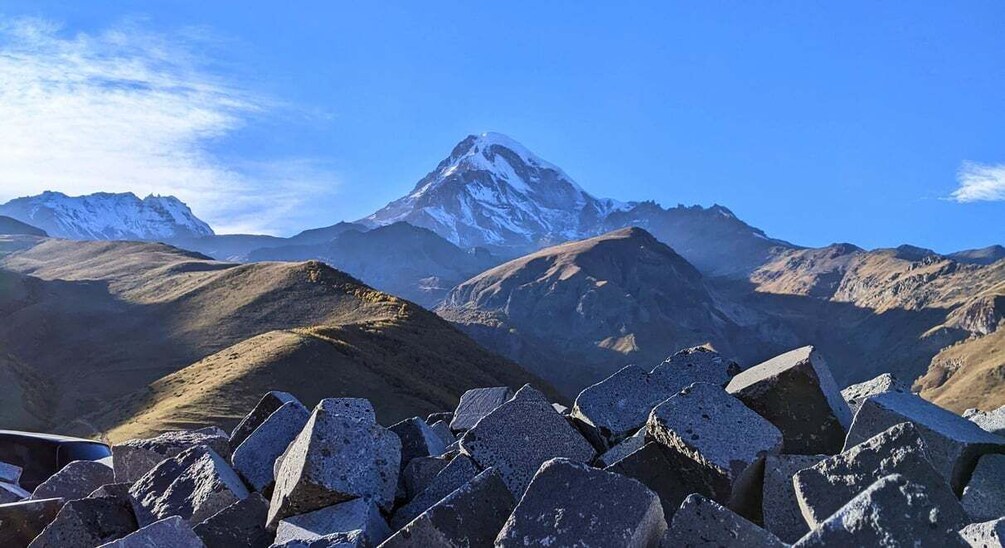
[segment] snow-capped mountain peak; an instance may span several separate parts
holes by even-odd
[[[93,240],[167,240],[171,238],[213,235],[211,227],[196,217],[188,206],[175,197],[151,195],[141,199],[132,193],[98,193],[82,196],[68,196],[60,192],[46,191],[39,195],[15,199],[0,206],[0,213],[41,228],[48,232],[50,236],[70,239]]]

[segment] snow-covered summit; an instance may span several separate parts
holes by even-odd
[[[209,225],[196,217],[188,206],[175,197],[151,195],[141,199],[132,193],[98,193],[82,196],[71,196],[58,192],[47,191],[39,195],[15,199],[0,206],[0,213],[45,230],[50,236],[70,239],[91,240],[167,240],[173,238],[212,235],[213,231]]]

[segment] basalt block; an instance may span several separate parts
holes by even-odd
[[[980,458],[963,493],[961,500],[963,506],[973,521],[984,521],[1005,517],[1005,454],[988,454]]]
[[[294,396],[286,392],[276,391],[270,391],[262,397],[250,413],[243,418],[234,429],[230,435],[230,445],[232,449],[236,449],[256,429],[273,413],[282,406],[287,403],[294,402],[299,402]]]
[[[40,534],[47,525],[53,521],[65,502],[63,499],[40,499],[4,504],[0,504],[0,546],[9,546],[14,547],[27,546],[34,538]]]
[[[697,494],[688,496],[674,515],[671,525],[661,543],[661,547],[670,548],[686,547],[703,548],[747,548],[756,547],[783,548],[787,545],[771,533],[715,502]]]
[[[391,520],[391,526],[395,529],[399,529],[451,493],[473,479],[481,471],[471,458],[465,455],[458,455],[431,480],[425,488],[395,512]]]
[[[419,457],[437,456],[442,454],[447,444],[442,438],[433,431],[431,427],[418,417],[413,417],[392,425],[388,429],[398,435],[401,442],[401,465],[402,470],[413,459]]]
[[[971,524],[963,528],[960,533],[964,540],[973,548],[1002,548],[1005,544],[1005,517],[985,522]]]
[[[233,467],[256,491],[269,495],[275,480],[274,473],[275,462],[302,430],[310,415],[310,411],[297,401],[291,401],[282,405],[261,423],[234,451],[232,459]]]
[[[762,518],[764,528],[783,541],[789,543],[793,543],[810,531],[803,516],[794,489],[793,478],[796,473],[812,466],[824,459],[826,455],[768,455],[765,459],[762,489]]]
[[[131,509],[111,499],[97,498],[85,498],[67,502],[59,511],[53,520],[28,546],[32,548],[92,548],[123,537],[137,530],[137,523]]]
[[[699,475],[685,473],[684,469],[678,466],[667,456],[668,450],[658,442],[648,442],[642,447],[605,468],[605,470],[623,475],[637,480],[644,484],[660,498],[665,518],[668,522],[688,495],[698,492],[712,496],[709,486]]]
[[[191,548],[205,548],[204,544],[183,519],[177,516],[171,516],[148,525],[120,539],[102,545],[98,548],[148,548],[152,547]]]
[[[153,438],[131,440],[112,446],[112,456],[115,482],[134,482],[152,469],[163,460],[176,456],[189,448],[201,445],[206,445],[223,458],[229,460],[231,455],[230,440],[225,434],[215,431],[178,431],[168,432]]]
[[[303,514],[288,517],[280,521],[276,533],[275,543],[279,544],[293,540],[313,541],[334,535],[347,535],[354,531],[359,531],[363,540],[367,546],[376,546],[390,536],[391,531],[381,515],[378,507],[371,500],[359,498]]]
[[[252,493],[247,497],[228,506],[193,527],[193,531],[209,548],[222,547],[266,548],[272,544],[273,535],[267,531],[265,526],[268,513],[268,501],[258,493]]]
[[[72,461],[55,474],[36,487],[32,495],[32,499],[62,498],[66,500],[73,500],[87,497],[92,492],[103,485],[114,482],[114,475],[111,469],[103,464],[93,461]]]
[[[513,397],[513,391],[507,387],[492,387],[490,388],[477,388],[466,391],[461,397],[450,424],[450,428],[456,432],[462,432],[471,428],[482,418]]]
[[[900,381],[890,373],[884,373],[874,378],[864,382],[849,386],[841,391],[842,396],[848,405],[852,415],[855,415],[863,402],[870,397],[879,394],[887,392],[893,392],[910,393],[910,387]]]

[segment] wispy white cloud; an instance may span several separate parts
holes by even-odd
[[[958,202],[993,201],[1005,201],[1005,164],[990,165],[971,162],[965,162],[961,167],[957,175],[958,188],[951,195],[951,199]]]
[[[194,29],[170,37],[145,30],[142,25],[127,22],[100,33],[68,35],[54,22],[38,19],[12,19],[0,24],[0,201],[51,189],[77,195],[99,191],[171,194],[178,196],[221,232],[236,231],[287,232],[302,225],[306,217],[333,199],[335,180],[324,163],[303,159],[245,162],[220,160],[209,149],[253,120],[274,114],[283,105],[240,84],[240,79],[216,69],[199,53],[213,37]]]

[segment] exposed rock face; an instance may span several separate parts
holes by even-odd
[[[40,534],[47,525],[53,521],[65,502],[63,499],[42,499],[0,504],[0,546],[27,546],[34,538]]]
[[[854,416],[863,402],[869,397],[886,392],[897,392],[906,393],[910,392],[910,387],[900,381],[890,373],[885,373],[867,381],[849,386],[841,391],[842,396],[848,405],[852,416]]]
[[[826,457],[822,455],[769,455],[765,458],[762,494],[762,515],[764,528],[786,543],[793,543],[810,531],[802,514],[793,483],[793,477],[799,471],[813,466]]]
[[[966,511],[973,521],[983,521],[995,519],[1005,516],[1005,455],[999,454],[988,454],[980,458],[963,493],[961,501]]]
[[[513,391],[507,387],[494,387],[490,388],[477,388],[466,391],[461,397],[457,407],[452,416],[450,427],[453,431],[463,432],[469,430],[482,418],[513,397]]]
[[[104,544],[99,548],[138,548],[162,546],[176,548],[205,548],[205,545],[186,523],[179,516],[171,516],[146,526],[120,539]]]
[[[42,499],[61,498],[65,500],[73,500],[86,497],[97,488],[114,481],[114,475],[111,468],[101,463],[90,461],[74,461],[67,465],[36,488],[32,495],[32,499]]]
[[[100,498],[96,499],[85,498],[68,502],[60,509],[55,518],[28,546],[32,548],[49,548],[98,546],[125,536],[137,529],[137,522],[131,510],[113,500]]]
[[[134,439],[112,446],[113,466],[115,473],[115,482],[135,482],[166,458],[173,457],[192,447],[203,445],[210,447],[215,453],[225,459],[229,459],[231,455],[230,442],[225,434],[214,432],[184,431],[173,431],[148,439]]]
[[[239,445],[234,452],[232,462],[235,469],[256,491],[269,494],[275,480],[274,467],[276,461],[301,431],[309,418],[310,412],[299,401],[288,401],[272,413],[249,435]]]
[[[369,546],[377,546],[392,534],[387,524],[381,516],[379,508],[370,500],[358,498],[310,512],[289,517],[280,521],[277,528],[275,543],[280,544],[291,541],[314,541],[332,535],[346,535],[358,531],[363,541]]]
[[[788,546],[769,532],[761,528],[726,508],[697,494],[688,496],[674,516],[671,525],[660,545],[667,548],[674,547],[702,547],[749,548],[755,546],[771,548],[781,548]]]
[[[1001,548],[1005,543],[1005,517],[986,522],[970,524],[962,529],[960,533],[963,538],[971,547],[990,548]]]
[[[269,505],[267,500],[258,493],[252,493],[247,497],[232,504],[193,527],[193,531],[208,547],[221,546],[238,546],[252,548],[266,548],[272,544],[273,536],[265,528]]]
[[[970,409],[965,412],[963,416],[976,424],[986,431],[1000,435],[1005,436],[1005,406],[989,411],[980,411],[976,409]]]
[[[232,450],[236,450],[239,445],[249,436],[274,412],[287,403],[297,401],[295,397],[287,392],[277,391],[271,391],[266,393],[250,412],[243,418],[233,430],[230,436],[230,445]]]

